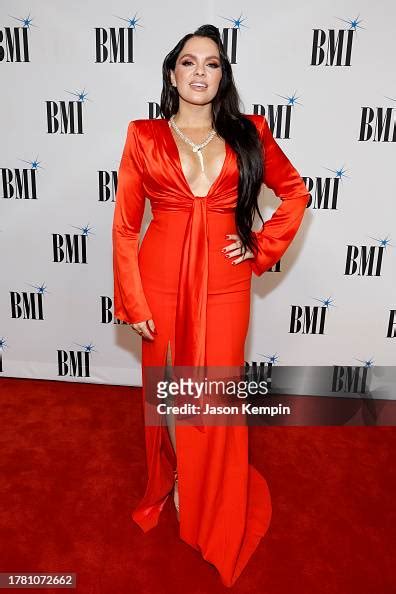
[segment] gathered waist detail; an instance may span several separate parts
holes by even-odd
[[[169,202],[163,199],[155,200],[157,199],[150,199],[152,214],[163,211],[167,212],[171,211],[176,212],[186,212],[193,211],[199,203],[206,211],[224,214],[232,214],[236,209],[235,205],[225,206],[217,205],[210,200],[209,201],[204,197],[197,197],[193,200],[188,202],[184,201],[181,201],[177,203],[169,201]]]

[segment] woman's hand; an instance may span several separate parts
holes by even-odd
[[[254,254],[249,250],[243,248],[239,235],[235,234],[230,234],[225,237],[228,239],[232,239],[236,240],[221,250],[225,253],[225,257],[229,258],[235,256],[241,256],[232,262],[232,264],[237,264],[245,260],[250,258],[254,258]]]
[[[148,320],[132,324],[129,324],[132,329],[143,338],[146,338],[150,340],[154,340],[154,338],[150,332],[150,330],[153,334],[157,334],[154,323],[153,319]]]

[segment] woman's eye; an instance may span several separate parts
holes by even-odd
[[[190,64],[192,64],[193,63],[189,60],[186,60],[182,62],[182,65],[186,65],[186,66]],[[217,68],[221,67],[218,65],[220,64],[215,63],[211,63],[207,65]]]

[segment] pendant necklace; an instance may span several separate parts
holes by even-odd
[[[168,123],[182,139],[183,140],[192,147],[193,152],[196,153],[199,158],[202,172],[204,170],[203,157],[201,150],[203,148],[211,141],[216,134],[216,130],[212,129],[205,141],[199,144],[195,143],[189,138],[179,129],[174,120],[176,114],[173,114],[170,119]]]

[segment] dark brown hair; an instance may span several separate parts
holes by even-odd
[[[179,97],[177,88],[172,85],[170,77],[170,70],[175,70],[177,59],[185,44],[193,36],[207,37],[214,41],[218,47],[222,71],[222,76],[217,93],[212,102],[212,125],[219,135],[232,147],[236,154],[239,172],[238,197],[235,215],[237,230],[243,244],[255,254],[257,245],[256,238],[251,231],[256,211],[263,222],[258,206],[258,197],[261,187],[264,168],[263,151],[255,123],[243,116],[240,110],[240,98],[234,82],[232,68],[222,42],[218,28],[210,24],[200,26],[195,32],[185,35],[167,55],[164,60],[162,69],[163,77],[163,85],[160,104],[160,111],[161,117],[168,119],[179,110]]]

